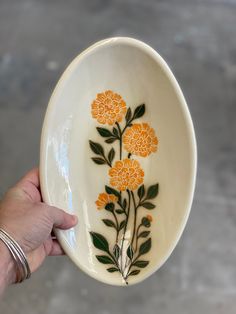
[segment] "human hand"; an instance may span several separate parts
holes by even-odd
[[[12,237],[19,244],[26,255],[30,268],[31,272],[34,272],[43,262],[46,257],[50,255],[60,255],[64,254],[63,250],[56,239],[51,234],[53,226],[60,229],[69,229],[77,224],[77,217],[66,213],[62,210],[48,205],[42,202],[39,184],[39,178],[38,169],[33,169],[20,180],[15,186],[8,190],[2,201],[0,203],[0,227],[12,236]],[[7,267],[5,282],[5,285],[15,282],[16,278],[16,271],[14,267],[13,259],[0,239],[0,254],[5,261],[1,259],[0,264],[0,268]]]

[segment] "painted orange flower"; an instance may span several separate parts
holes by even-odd
[[[99,210],[104,208],[108,203],[113,203],[117,202],[118,198],[115,195],[111,194],[104,193],[100,193],[98,197],[98,200],[95,202],[97,206],[97,210],[98,208]]]
[[[130,159],[125,159],[120,161],[116,161],[113,167],[109,170],[110,180],[110,184],[114,187],[118,189],[120,191],[125,191],[126,189],[133,190],[137,189],[139,185],[143,183],[144,172],[140,166],[139,161]]]
[[[156,152],[157,148],[158,140],[155,134],[155,133],[154,129],[150,127],[148,123],[139,123],[135,124],[134,124],[129,128],[125,131],[123,139],[125,149],[130,153],[134,154],[135,155],[143,157],[147,157],[149,155],[153,152]]]
[[[116,122],[120,122],[125,114],[127,110],[125,101],[122,98],[119,94],[115,93],[110,90],[108,90],[102,93],[98,93],[96,99],[93,101],[92,106],[92,117],[96,119],[99,123],[112,125]]]
[[[151,223],[153,220],[153,219],[151,215],[147,215],[146,217]]]

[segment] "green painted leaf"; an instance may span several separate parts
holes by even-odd
[[[125,220],[121,221],[121,222],[119,226],[119,231],[123,229],[125,225]]]
[[[149,252],[151,248],[151,238],[150,238],[143,243],[141,245],[139,249],[139,255],[143,255]]]
[[[116,259],[117,261],[120,255],[120,248],[116,243],[113,249],[113,253]]]
[[[140,238],[146,238],[150,233],[150,231],[145,231],[141,232],[138,236]]]
[[[120,193],[116,190],[106,185],[105,184],[105,189],[108,194],[113,194],[118,197],[119,200],[120,198]]]
[[[117,138],[113,137],[109,138],[104,141],[109,144],[110,144],[117,140]]]
[[[112,131],[114,136],[118,138],[119,138],[119,134],[117,128],[113,127],[113,130]]]
[[[102,219],[102,220],[106,226],[115,228],[116,230],[116,225],[115,224],[112,220],[108,219]]]
[[[98,143],[92,142],[94,141],[89,140],[90,147],[93,152],[98,155],[102,155],[103,157],[104,153],[104,150],[102,146]]]
[[[98,233],[94,232],[90,232],[90,234],[92,238],[93,243],[96,248],[101,250],[104,251],[109,252],[109,246],[108,242],[104,236]]]
[[[124,210],[118,209],[115,210],[117,214],[123,214],[124,212]]]
[[[114,203],[108,203],[107,205],[106,203],[105,209],[108,211],[113,212],[114,210],[114,206],[115,208]]]
[[[145,189],[144,185],[141,185],[138,190],[138,195],[140,200],[144,197],[145,193]]]
[[[127,247],[127,252],[126,253],[130,260],[132,260],[133,256],[134,255],[133,250],[131,245],[129,245],[128,249]]]
[[[111,164],[115,156],[115,152],[114,148],[111,148],[111,149],[108,154],[108,159]]]
[[[98,127],[96,128],[99,134],[103,137],[109,137],[114,135],[109,131],[109,130],[105,128]]]
[[[134,271],[130,272],[129,276],[134,276],[140,273],[140,270],[136,269],[137,270],[132,270]]]
[[[124,214],[124,213],[123,209],[116,209],[116,213],[119,215]]]
[[[149,202],[145,202],[141,204],[143,207],[150,210],[155,208],[155,205]]]
[[[136,108],[133,115],[133,119],[135,119],[139,118],[143,116],[145,112],[145,104],[142,104],[137,107]]]
[[[108,256],[104,255],[96,255],[96,257],[100,263],[107,264],[114,264],[113,260]]]
[[[153,185],[148,188],[146,199],[151,199],[155,198],[158,194],[159,190],[159,185],[158,183],[154,185]]]
[[[127,203],[126,197],[125,199],[124,197],[123,204],[122,205],[124,209],[126,209]]]
[[[119,270],[115,267],[111,267],[106,270],[111,273],[118,271]]]
[[[103,165],[101,164],[106,164],[106,161],[104,159],[97,157],[93,157],[91,158],[96,164]]]
[[[151,225],[151,224],[148,218],[144,217],[143,217],[141,222],[143,226],[147,227],[148,229]]]
[[[140,268],[145,268],[149,263],[149,261],[140,260],[138,261],[137,261],[132,265]]]
[[[131,108],[128,108],[127,112],[126,113],[126,117],[125,115],[126,122],[129,122],[131,118],[132,115]]]

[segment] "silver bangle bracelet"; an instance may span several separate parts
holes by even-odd
[[[2,240],[9,250],[17,266],[18,270],[17,278],[16,282],[21,282],[27,279],[31,276],[31,273],[29,265],[26,257],[23,251],[17,242],[4,230],[0,228],[0,239]]]
[[[17,256],[14,252],[11,247],[5,239],[3,241],[3,238],[0,232],[0,238],[6,246],[10,252],[12,256],[17,267],[16,278],[16,279],[15,283],[19,283],[23,281],[24,271],[21,264],[20,265],[19,260]]]

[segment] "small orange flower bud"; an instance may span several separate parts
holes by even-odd
[[[146,217],[151,223],[153,220],[153,219],[151,215],[147,215]]]

